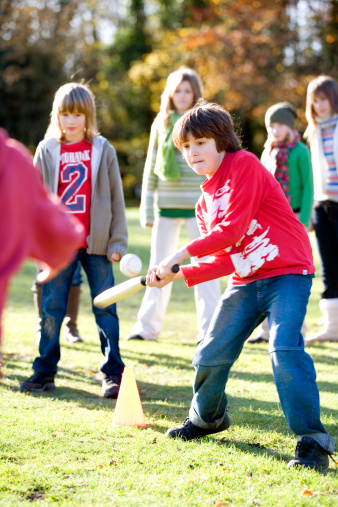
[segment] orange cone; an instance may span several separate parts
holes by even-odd
[[[118,426],[146,426],[145,419],[141,403],[137,386],[132,367],[125,367],[117,400],[113,420],[113,425]]]

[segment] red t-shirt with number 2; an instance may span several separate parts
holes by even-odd
[[[58,194],[63,204],[67,207],[67,212],[75,215],[85,228],[87,237],[90,231],[91,184],[91,153],[92,145],[85,139],[77,143],[71,144],[61,144],[61,150],[58,189]],[[79,248],[87,248],[87,242],[85,238],[83,243]]]

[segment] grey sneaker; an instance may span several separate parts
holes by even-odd
[[[298,465],[304,467],[316,469],[321,468],[327,469],[329,465],[329,457],[327,457],[331,454],[324,450],[317,441],[312,438],[307,436],[303,436],[300,441],[297,442],[295,454],[294,458],[288,463],[287,468],[290,468]]]
[[[76,326],[72,326],[66,325],[64,331],[64,336],[65,340],[69,342],[71,344],[75,343],[79,343],[83,342],[83,340],[79,334],[79,332]]]
[[[192,423],[189,417],[185,419],[185,420],[180,426],[171,428],[167,431],[166,436],[170,438],[175,438],[177,437],[187,441],[196,439],[201,438],[208,435],[213,434],[227,430],[230,426],[230,420],[228,415],[226,413],[223,423],[218,427],[214,429],[206,428],[201,428],[197,426]]]
[[[24,381],[20,385],[20,391],[37,392],[42,392],[56,389],[55,388],[54,379],[54,375],[52,374],[43,373],[35,372],[32,376]]]
[[[105,398],[116,399],[118,396],[121,380],[121,376],[119,375],[115,375],[107,376],[109,375],[104,375],[102,382],[102,391]]]

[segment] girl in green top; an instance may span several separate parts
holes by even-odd
[[[183,67],[169,75],[161,100],[160,111],[152,125],[148,150],[143,177],[140,213],[141,226],[152,228],[150,266],[156,265],[177,248],[181,228],[184,223],[190,240],[200,237],[195,215],[195,205],[201,193],[200,186],[205,178],[199,176],[190,168],[176,149],[172,140],[172,131],[176,120],[202,96],[202,85],[199,75],[191,69]],[[151,340],[156,341],[160,334],[171,292],[171,283],[160,291],[155,288],[147,288],[138,314],[137,321],[127,339]],[[220,287],[218,279],[195,286],[194,290],[197,313],[198,341],[203,339],[220,296]]]
[[[265,120],[268,136],[261,158],[263,164],[278,180],[285,195],[293,210],[302,224],[309,230],[310,219],[313,201],[313,180],[310,151],[306,145],[300,142],[300,136],[297,130],[293,129],[297,113],[294,107],[289,102],[282,102],[272,106],[266,111]],[[258,328],[257,336],[248,340],[248,343],[258,343],[264,341],[268,341],[269,335],[266,319]],[[304,324],[302,330],[304,333]]]
[[[297,113],[294,107],[287,102],[282,102],[271,107],[267,110],[265,118],[266,126],[268,133],[268,138],[265,144],[265,148],[261,157],[261,161],[269,171],[273,173],[280,184],[293,210],[297,215],[302,224],[306,227],[309,227],[311,213],[313,201],[313,180],[310,151],[306,145],[300,142],[300,136],[297,130],[293,129]]]

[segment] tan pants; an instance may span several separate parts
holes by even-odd
[[[172,284],[169,284],[162,289],[154,288],[147,288],[138,313],[137,321],[133,327],[130,336],[135,335],[140,335],[143,339],[156,341],[158,338],[162,329],[164,319],[171,294]],[[156,219],[152,232],[150,266],[157,265],[166,257],[174,252],[178,246],[179,236],[182,225],[185,224],[189,241],[194,240],[200,236],[196,218],[178,219],[160,217]],[[195,286],[194,291],[197,316],[197,321],[198,333],[197,340],[200,341],[206,333],[210,322],[221,295],[219,279],[202,283]],[[196,258],[192,258],[192,262],[196,262]]]

